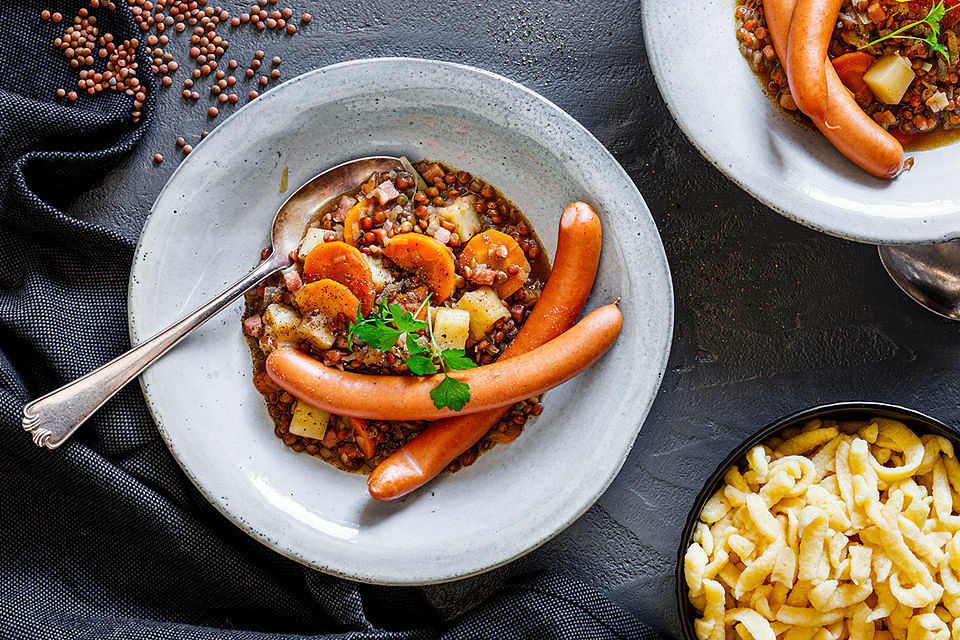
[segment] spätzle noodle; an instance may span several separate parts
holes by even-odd
[[[703,506],[683,563],[683,575],[689,600],[701,616],[693,625],[699,640],[960,640],[960,468],[952,442],[940,435],[917,434],[900,421],[879,417],[865,421],[810,420],[803,428],[788,428],[747,452],[740,464],[725,471],[722,485]]]

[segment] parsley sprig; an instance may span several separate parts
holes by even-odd
[[[429,294],[415,314],[408,313],[397,303],[387,305],[382,303],[365,318],[358,308],[356,321],[349,324],[348,345],[352,346],[354,337],[358,338],[373,348],[385,351],[393,347],[402,335],[406,333],[406,347],[411,356],[403,361],[414,375],[433,375],[438,373],[437,362],[445,378],[429,393],[437,409],[447,407],[459,412],[470,399],[469,385],[450,376],[449,371],[462,370],[477,367],[476,363],[468,358],[464,349],[440,349],[436,342],[430,317]],[[419,341],[417,331],[427,330],[428,343],[425,347]],[[426,307],[426,322],[415,319]]]
[[[881,42],[892,38],[918,40],[929,45],[933,51],[940,54],[949,62],[950,58],[949,51],[939,42],[941,21],[948,12],[960,7],[960,3],[947,9],[943,0],[938,0],[932,6],[925,18],[902,27],[891,33],[860,47],[859,50],[865,49]],[[922,24],[930,26],[931,35],[920,37],[902,34]]]

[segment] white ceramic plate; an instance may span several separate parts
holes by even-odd
[[[954,145],[909,154],[915,157],[915,168],[892,181],[875,178],[848,161],[815,128],[803,128],[770,101],[739,51],[734,31],[734,0],[701,0],[695,3],[677,0],[642,0],[642,22],[647,53],[663,97],[683,131],[706,158],[752,195],[789,218],[831,234],[877,244],[901,244],[939,242],[960,237],[960,193],[955,184],[960,170],[960,146]]]
[[[251,383],[251,358],[240,331],[241,302],[194,333],[142,376],[143,390],[163,437],[187,474],[211,502],[240,527],[277,551],[332,574],[378,583],[431,583],[480,572],[511,560],[548,540],[582,514],[604,491],[622,466],[657,392],[667,358],[672,330],[672,291],[667,263],[654,222],[634,184],[603,146],[569,116],[537,94],[494,74],[458,65],[411,59],[378,59],[335,65],[295,78],[260,97],[214,130],[177,169],[155,204],[140,241],[130,282],[129,307],[132,340],[137,343],[208,299],[255,265],[275,212],[288,194],[318,172],[352,158],[380,154],[441,159],[493,182],[526,213],[552,256],[559,214],[567,203],[581,198],[595,206],[605,222],[602,261],[589,309],[621,297],[625,326],[616,346],[586,373],[546,395],[544,413],[514,442],[483,455],[474,466],[440,479],[402,501],[381,505],[368,497],[364,476],[342,472],[318,459],[286,448],[275,436],[264,403]],[[278,193],[283,166],[289,166],[288,193]]]

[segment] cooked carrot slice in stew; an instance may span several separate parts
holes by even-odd
[[[361,303],[363,315],[367,315],[372,310],[375,300],[376,292],[370,267],[360,250],[340,240],[317,245],[304,259],[304,274],[308,282],[320,279],[330,279],[346,286]]]
[[[874,94],[864,80],[865,74],[876,60],[874,56],[862,51],[851,52],[832,59],[832,63],[842,83],[853,93],[856,100],[861,107],[867,107],[874,99]]]
[[[350,425],[354,432],[357,444],[366,459],[372,458],[376,453],[377,446],[375,440],[370,434],[369,428],[366,421],[360,418],[348,417],[346,419]]]
[[[346,214],[344,220],[344,238],[347,243],[355,247],[359,245],[360,239],[362,235],[361,228],[361,221],[364,216],[373,210],[375,201],[371,198],[367,198],[354,205]]]
[[[355,320],[360,303],[356,296],[344,285],[331,279],[322,279],[303,286],[296,291],[295,298],[297,304],[303,314],[319,312],[330,319]]]
[[[401,268],[416,273],[434,294],[434,303],[439,305],[451,295],[455,288],[455,266],[452,253],[449,248],[430,236],[417,233],[404,233],[396,236],[388,241],[383,252],[385,256]]]
[[[521,247],[511,236],[499,231],[491,229],[476,235],[468,242],[459,259],[461,269],[468,267],[472,270],[484,267],[491,270],[504,272],[507,277],[505,281],[492,285],[501,300],[505,299],[523,286],[530,275],[531,267]]]

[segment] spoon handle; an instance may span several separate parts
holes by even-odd
[[[98,409],[148,366],[187,335],[263,279],[287,265],[285,258],[270,257],[251,272],[211,301],[105,365],[31,402],[24,407],[22,422],[23,428],[32,435],[35,444],[50,449],[58,447]]]

